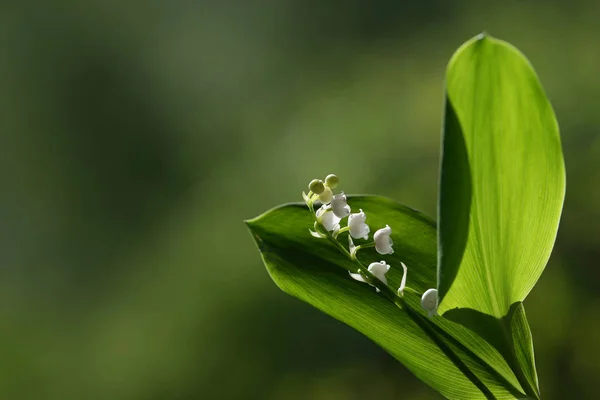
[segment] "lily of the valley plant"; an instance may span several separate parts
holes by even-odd
[[[357,269],[356,273],[349,272],[349,276],[357,281],[367,283],[375,287],[378,293],[383,289],[391,290],[387,284],[386,274],[391,266],[384,261],[372,262],[366,266],[356,256],[358,250],[372,247],[381,255],[393,254],[393,241],[390,236],[392,231],[389,225],[379,229],[373,234],[373,241],[356,246],[352,238],[367,241],[369,237],[370,228],[366,222],[367,216],[361,208],[358,213],[351,213],[351,208],[344,193],[332,195],[333,191],[337,186],[339,181],[337,175],[331,174],[326,177],[324,182],[318,179],[312,180],[309,185],[309,194],[302,193],[303,198],[310,211],[314,216],[314,230],[309,230],[310,234],[316,238],[329,240],[334,243],[341,253],[355,263]],[[406,284],[407,266],[402,262],[403,276],[400,286],[397,290],[397,296],[402,297]],[[348,232],[348,248],[347,251],[338,239],[339,235],[344,232]],[[430,305],[430,301],[422,304],[433,313],[437,304]],[[347,216],[347,225],[342,228],[340,224]],[[315,213],[315,202],[321,205]]]
[[[417,211],[380,196],[348,196],[337,189],[340,180],[334,175],[311,181],[301,203],[290,203],[273,209],[247,222],[270,276],[282,290],[314,306],[368,336],[418,377],[448,399],[541,399],[533,348],[533,341],[523,302],[541,275],[549,259],[558,228],[565,191],[565,174],[558,127],[550,104],[529,61],[508,43],[481,34],[464,44],[451,58],[447,70],[437,222]]]

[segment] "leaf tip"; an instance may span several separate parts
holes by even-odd
[[[248,228],[258,248],[261,253],[267,250],[263,239],[256,230],[255,230],[253,225],[255,221],[253,219],[249,220],[244,220],[244,222]]]
[[[247,219],[243,221],[246,226],[249,230],[251,234],[256,242],[260,250],[262,243],[262,239],[257,233],[255,228],[256,228],[257,221],[259,217],[254,217],[256,218]]]
[[[259,220],[261,217],[260,215],[256,217],[243,220],[243,222],[250,231],[253,231],[254,229],[258,224]]]
[[[488,38],[491,38],[491,36],[488,32],[484,30],[485,31],[483,31],[474,37],[474,39],[475,41],[484,40]]]

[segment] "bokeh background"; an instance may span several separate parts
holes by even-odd
[[[484,30],[519,47],[533,63],[554,106],[561,126],[568,174],[567,197],[556,248],[546,271],[526,303],[535,344],[542,392],[546,399],[600,399],[600,267],[600,46],[600,3],[593,1],[372,1],[342,0],[168,1],[57,0],[49,2],[3,2],[0,6],[0,399],[141,399],[438,399],[437,395],[375,345],[351,329],[279,291],[269,278],[243,221],[281,202],[296,201],[310,179],[337,172],[347,193],[381,193],[435,216],[444,69],[451,54],[462,42]]]

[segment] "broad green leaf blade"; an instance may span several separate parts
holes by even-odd
[[[304,205],[292,204],[274,209],[253,220],[247,222],[259,247],[263,259],[272,278],[282,290],[310,304],[368,336],[402,363],[418,377],[447,397],[453,399],[485,398],[483,394],[446,356],[405,311],[400,309],[369,286],[350,279],[346,270],[355,271],[355,266],[341,254],[337,248],[328,241],[312,237],[307,230],[312,227],[312,216]],[[359,251],[359,258],[366,263],[383,259],[393,266],[387,276],[391,287],[398,287],[402,277],[401,260],[408,266],[408,286],[420,293],[435,286],[436,262],[436,240],[435,223],[420,213],[381,197],[349,197],[349,203],[355,211],[361,207],[368,215],[367,221],[373,230],[388,224],[392,227],[395,253],[389,256],[382,256],[370,250]],[[508,365],[496,349],[464,327],[438,317],[431,320],[435,323],[436,337],[455,351],[462,361],[496,398],[522,398],[524,392]],[[419,295],[407,292],[404,299],[425,319],[425,313],[419,308]]]
[[[565,175],[558,126],[551,106],[529,62],[519,51],[507,43],[487,36],[478,36],[461,47],[450,60],[446,77],[446,112],[444,129],[439,208],[439,264],[438,268],[439,314],[458,308],[471,309],[500,319],[507,315],[512,305],[525,299],[543,271],[550,255],[557,232],[565,192]]]

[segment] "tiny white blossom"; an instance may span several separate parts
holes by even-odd
[[[375,262],[370,264],[368,268],[369,272],[378,279],[385,284],[387,284],[387,280],[385,274],[389,271],[390,267],[384,260],[379,262]],[[364,276],[360,273],[348,273],[352,278],[358,281],[368,283]],[[380,290],[377,287],[376,289],[379,293]]]
[[[347,200],[346,196],[343,192],[332,197],[331,204],[332,210],[335,215],[341,219],[347,217],[350,213],[351,210],[349,205],[347,205]]]
[[[437,290],[432,288],[427,290],[423,295],[421,299],[421,305],[428,313],[430,317],[436,314],[437,310],[438,294]]]
[[[368,235],[370,231],[369,226],[365,223],[366,219],[366,216],[362,209],[360,209],[360,212],[351,214],[348,219],[348,226],[350,229],[350,235],[355,238],[359,238],[368,239]]]
[[[375,232],[374,237],[376,251],[380,254],[393,254],[392,245],[393,247],[393,242],[390,236],[392,232],[391,228],[387,224],[386,227],[378,230]]]
[[[387,280],[385,276],[385,274],[389,271],[390,267],[385,261],[381,261],[379,262],[375,262],[370,264],[368,268],[368,271],[385,284],[387,284]]]
[[[339,228],[339,223],[341,219],[336,216],[331,210],[331,205],[323,205],[316,211],[316,216],[327,231],[332,231]]]
[[[398,290],[398,296],[402,297],[404,295],[403,291],[406,285],[407,273],[407,269],[406,265],[402,262],[401,261],[401,265],[403,269],[403,278],[402,278],[400,286]]]

